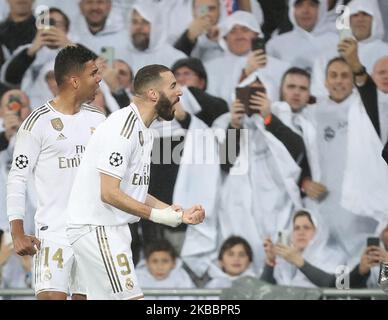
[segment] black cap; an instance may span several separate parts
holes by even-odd
[[[196,73],[198,77],[204,80],[205,82],[205,90],[207,86],[207,74],[204,66],[201,60],[194,58],[190,57],[192,58],[185,58],[177,60],[174,64],[171,69],[173,73],[175,73],[177,69],[181,68],[182,67],[186,67],[190,69]]]

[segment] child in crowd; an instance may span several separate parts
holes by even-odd
[[[218,258],[218,264],[212,264],[209,268],[208,272],[211,279],[207,284],[205,288],[222,288],[231,287],[232,281],[244,276],[256,276],[251,267],[252,267],[253,255],[251,247],[247,241],[243,238],[238,236],[231,236],[224,241],[221,247]]]
[[[174,249],[170,242],[166,240],[159,240],[156,242],[152,242],[149,246],[145,248],[145,260],[139,262],[138,266],[136,268],[136,273],[138,278],[139,284],[142,288],[194,288],[195,286],[189,275],[182,267],[182,261],[178,258]],[[167,300],[179,299],[179,297],[164,296],[159,298]],[[145,296],[145,299],[157,299],[158,297]],[[192,297],[186,297],[186,299],[192,299]]]

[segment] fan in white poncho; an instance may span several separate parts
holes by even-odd
[[[50,9],[49,18],[56,23],[52,30],[46,32],[51,32],[51,37],[54,37],[57,42],[55,46],[48,45],[45,34],[46,30],[38,23],[39,28],[32,42],[18,47],[11,56],[1,68],[1,81],[12,87],[19,87],[24,91],[28,93],[33,107],[37,107],[46,102],[47,98],[50,96],[48,88],[43,82],[47,68],[52,68],[54,59],[62,48],[73,43],[73,39],[69,33],[69,24],[68,17],[62,12],[57,9]],[[16,69],[16,75],[13,73]]]
[[[226,18],[227,14],[226,10],[221,0],[208,1],[207,6],[207,16],[211,23],[211,28],[198,35],[195,32],[196,35],[194,39],[190,39],[188,35],[192,29],[197,32],[198,22],[203,20],[204,13],[200,12],[204,7],[204,3],[194,0],[185,0],[180,2],[176,2],[168,14],[171,18],[169,21],[170,25],[168,29],[168,41],[174,45],[178,49],[193,57],[199,58],[203,62],[210,60],[220,55],[223,51],[218,42],[218,33],[219,25]],[[186,48],[188,42],[192,43],[192,47]],[[181,19],[174,19],[177,15]]]
[[[292,0],[289,4],[289,18],[293,25],[293,30],[275,37],[268,42],[267,47],[268,54],[281,60],[286,61],[297,67],[311,70],[314,62],[317,56],[331,48],[335,47],[338,41],[338,36],[332,32],[328,32],[324,26],[327,12],[327,0],[309,1],[316,4],[310,4],[304,1]],[[311,6],[308,12],[315,10],[318,12],[314,26],[303,26],[299,25],[295,13],[296,10],[306,12],[305,6]],[[306,14],[304,14],[302,22],[306,20]],[[307,30],[308,27],[312,30]]]
[[[388,205],[388,169],[384,161],[381,157],[382,144],[377,135],[357,93],[351,93],[351,86],[347,95],[339,103],[328,97],[319,99],[316,106],[308,108],[308,119],[316,129],[316,142],[318,151],[319,167],[321,174],[321,180],[328,190],[328,195],[319,204],[319,211],[330,229],[332,241],[337,242],[346,253],[351,267],[355,263],[354,259],[358,258],[368,235],[375,234],[377,225],[387,219]],[[338,94],[336,87],[327,86],[332,95]],[[336,67],[332,66],[329,68],[340,68],[338,63]],[[346,81],[352,81],[351,77]]]
[[[383,42],[382,39],[384,35],[384,28],[380,11],[376,0],[365,1],[361,0],[352,0],[347,6],[347,11],[350,15],[350,26],[353,32],[353,36],[357,39],[359,47],[359,54],[360,60],[370,74],[371,73],[374,65],[377,60],[388,53],[388,44]],[[325,68],[329,60],[339,55],[336,45],[325,52],[319,57],[315,61],[313,69],[312,93],[316,96],[324,96],[328,93],[325,87]],[[365,13],[372,17],[370,35],[365,35],[359,31],[355,31],[357,27],[352,25],[352,16]],[[365,29],[360,26],[361,31]],[[362,27],[365,23],[364,21],[361,25]]]
[[[263,239],[268,236],[275,236],[277,232],[289,226],[291,214],[295,209],[301,207],[301,203],[297,183],[300,173],[300,169],[283,144],[264,128],[263,119],[255,113],[251,118],[245,117],[243,125],[246,130],[242,130],[242,136],[240,142],[240,153],[233,167],[228,175],[223,178],[221,185],[217,188],[219,197],[217,200],[216,215],[210,219],[206,218],[200,229],[188,227],[184,248],[181,254],[183,259],[197,275],[202,275],[211,261],[216,257],[217,245],[232,234],[244,236],[252,246],[254,254],[254,263],[257,269],[262,266],[263,260],[261,247]],[[214,123],[213,127],[225,133],[218,136],[220,144],[224,143],[226,129],[230,122],[232,116],[228,113],[219,117]],[[256,75],[252,75],[240,85],[244,86],[256,81]],[[199,231],[194,233],[193,229]]]
[[[246,276],[256,277],[257,276],[252,267],[252,262],[253,256],[251,247],[247,241],[243,238],[238,236],[231,236],[223,242],[222,246],[221,246],[217,261],[212,262],[209,268],[208,273],[211,279],[206,285],[206,288],[224,288],[231,287],[233,281]]]
[[[187,272],[183,269],[182,261],[176,257],[176,254],[173,248],[169,242],[165,240],[160,240],[160,241],[153,243],[145,249],[145,260],[140,261],[136,267],[136,274],[139,284],[143,288],[168,288],[172,289],[179,288],[195,288],[194,284]],[[170,297],[162,297],[159,299],[168,300],[175,300],[180,298],[176,296],[172,296]],[[144,299],[157,299],[157,297],[147,296]],[[186,297],[186,299],[194,299],[191,297]]]
[[[148,268],[145,261],[140,261],[136,268],[136,273],[139,283],[140,287],[147,289],[147,288],[158,289],[156,288],[177,289],[181,288],[184,289],[195,288],[195,285],[188,274],[183,268],[181,259],[176,259],[176,264],[167,277],[161,280],[155,278],[150,272]],[[151,296],[145,296],[145,300],[180,300],[179,296],[165,296],[161,297]],[[190,300],[195,298],[189,296],[182,299],[188,299]]]
[[[123,16],[121,14],[116,7],[114,10],[112,7],[111,1],[103,1],[99,6],[97,10],[94,6],[87,3],[88,1],[81,0],[80,3],[80,12],[72,20],[70,32],[73,39],[98,54],[100,54],[103,47],[113,47],[117,51],[127,47],[126,46],[128,42],[128,34]]]
[[[129,43],[125,49],[118,51],[117,57],[127,62],[135,74],[140,68],[150,64],[159,64],[171,67],[176,60],[187,57],[184,53],[174,48],[166,41],[167,35],[165,27],[166,22],[160,14],[153,9],[148,2],[138,2],[133,5],[132,9],[129,13]]]
[[[186,233],[181,255],[184,261],[194,269],[200,269],[202,274],[207,270],[208,262],[196,258],[197,254],[213,252],[216,250],[216,234],[215,230],[216,220],[216,210],[219,191],[218,187],[220,178],[219,157],[216,135],[204,122],[193,115],[201,109],[197,101],[187,88],[184,88],[184,93],[182,97],[182,104],[187,112],[191,113],[191,121],[185,137],[183,154],[181,159],[173,195],[173,203],[178,203],[185,207],[190,207],[194,204],[201,203],[206,212],[206,222],[198,225],[188,227]]]
[[[214,11],[213,5],[218,3],[219,16],[219,23],[223,21],[229,13],[229,9],[226,4],[225,0],[218,0],[203,2],[204,1],[188,0],[180,0],[178,1],[166,0],[171,3],[166,11],[166,15],[169,17],[168,31],[169,35],[167,40],[171,43],[174,44],[179,37],[188,27],[193,18],[194,14],[193,9],[200,11],[199,7],[207,5],[213,8],[207,8]],[[254,0],[250,0],[251,11],[259,24],[261,25],[264,21],[263,14],[260,4]],[[209,45],[209,41],[206,41],[206,36],[198,38],[198,46],[200,47]],[[190,56],[199,57],[195,53]],[[209,55],[204,56],[209,58],[213,58]],[[205,61],[209,59],[205,58],[205,60],[201,59],[201,60]],[[176,19],[177,16],[181,19]]]
[[[307,159],[311,174],[312,181],[316,183],[321,181],[321,175],[319,163],[319,158],[318,146],[316,142],[316,129],[312,123],[312,122],[307,119],[306,114],[311,106],[308,105],[298,112],[293,112],[292,109],[288,103],[279,101],[272,104],[271,109],[273,114],[277,116],[282,122],[302,137],[305,146]],[[313,210],[318,211],[318,207],[319,203],[315,200],[307,196],[303,198],[304,206]]]
[[[311,212],[305,211],[310,216],[313,223],[311,231],[304,230],[300,231],[300,228],[304,226],[303,222],[297,220],[304,218],[311,224],[310,219],[307,218],[307,215],[296,216],[293,225],[290,229],[292,244],[296,249],[303,250],[299,253],[304,261],[326,273],[334,275],[338,266],[343,265],[345,261],[345,257],[342,251],[338,248],[328,246],[329,232],[327,227],[318,215]],[[278,284],[282,285],[302,287],[316,287],[316,285],[300,270],[293,264],[278,256],[276,258],[276,264],[274,268],[274,277]],[[312,240],[307,240],[307,233],[313,233]],[[303,232],[302,237],[299,233]],[[298,222],[298,228],[296,228]]]
[[[236,87],[239,83],[244,69],[251,53],[251,39],[255,37],[262,37],[263,34],[255,18],[251,13],[242,11],[236,11],[226,19],[221,28],[220,45],[224,48],[225,52],[221,56],[206,63],[205,66],[208,76],[208,92],[225,100],[230,104]],[[271,81],[271,85],[274,89],[270,94],[270,100],[278,100],[278,85],[285,71],[289,68],[290,64],[273,57],[266,55],[267,61],[266,65],[253,71],[259,72],[260,78],[266,78]],[[245,27],[245,31],[241,30]]]

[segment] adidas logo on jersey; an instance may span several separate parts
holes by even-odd
[[[66,135],[65,137],[62,133],[60,133],[56,140],[58,141],[59,140],[63,140],[67,139]]]

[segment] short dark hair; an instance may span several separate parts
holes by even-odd
[[[97,55],[93,52],[85,47],[81,45],[77,44],[78,45],[71,45],[67,46],[61,50],[57,55],[55,59],[54,72],[56,82],[59,87],[64,83],[66,77],[71,73],[80,72],[84,69],[85,65],[88,61],[94,61],[97,59]]]
[[[300,210],[298,211],[294,214],[293,220],[293,224],[294,224],[297,218],[300,217],[304,217],[308,218],[308,219],[315,228],[315,225],[312,219],[312,218],[311,214],[307,211],[303,210]]]
[[[150,257],[152,253],[156,252],[161,251],[167,252],[172,258],[174,260],[176,259],[177,255],[177,254],[174,248],[171,243],[167,240],[163,239],[157,239],[145,247],[144,252],[144,253],[146,260]]]
[[[328,70],[331,65],[336,62],[341,62],[347,65],[348,65],[348,64],[344,58],[339,56],[333,58],[327,63],[326,67],[326,71],[325,74],[327,78],[327,76]]]
[[[154,64],[152,65],[148,65],[140,69],[136,74],[134,80],[134,93],[137,94],[142,94],[142,90],[150,83],[152,82],[161,80],[161,76],[160,75],[161,73],[171,71],[169,68],[163,65]]]
[[[223,256],[227,250],[228,250],[237,245],[241,244],[244,248],[248,256],[250,262],[254,261],[253,260],[253,254],[252,249],[250,245],[247,240],[239,236],[231,236],[225,240],[222,245],[218,256],[218,260],[222,260]]]
[[[68,17],[63,11],[56,7],[52,7],[50,8],[49,9],[49,13],[57,13],[61,15],[62,16],[64,20],[65,26],[66,31],[69,31],[70,25],[70,21]]]
[[[296,67],[292,67],[288,69],[283,75],[281,83],[283,85],[284,80],[286,76],[290,74],[294,74],[304,76],[310,80],[311,80],[311,76],[309,72],[304,69]]]
[[[298,75],[306,77],[309,81],[311,84],[311,74],[307,71],[304,69],[296,67],[291,67],[284,73],[281,80],[280,91],[280,100],[283,101],[283,94],[282,94],[284,82],[286,77],[291,74],[294,75]]]

